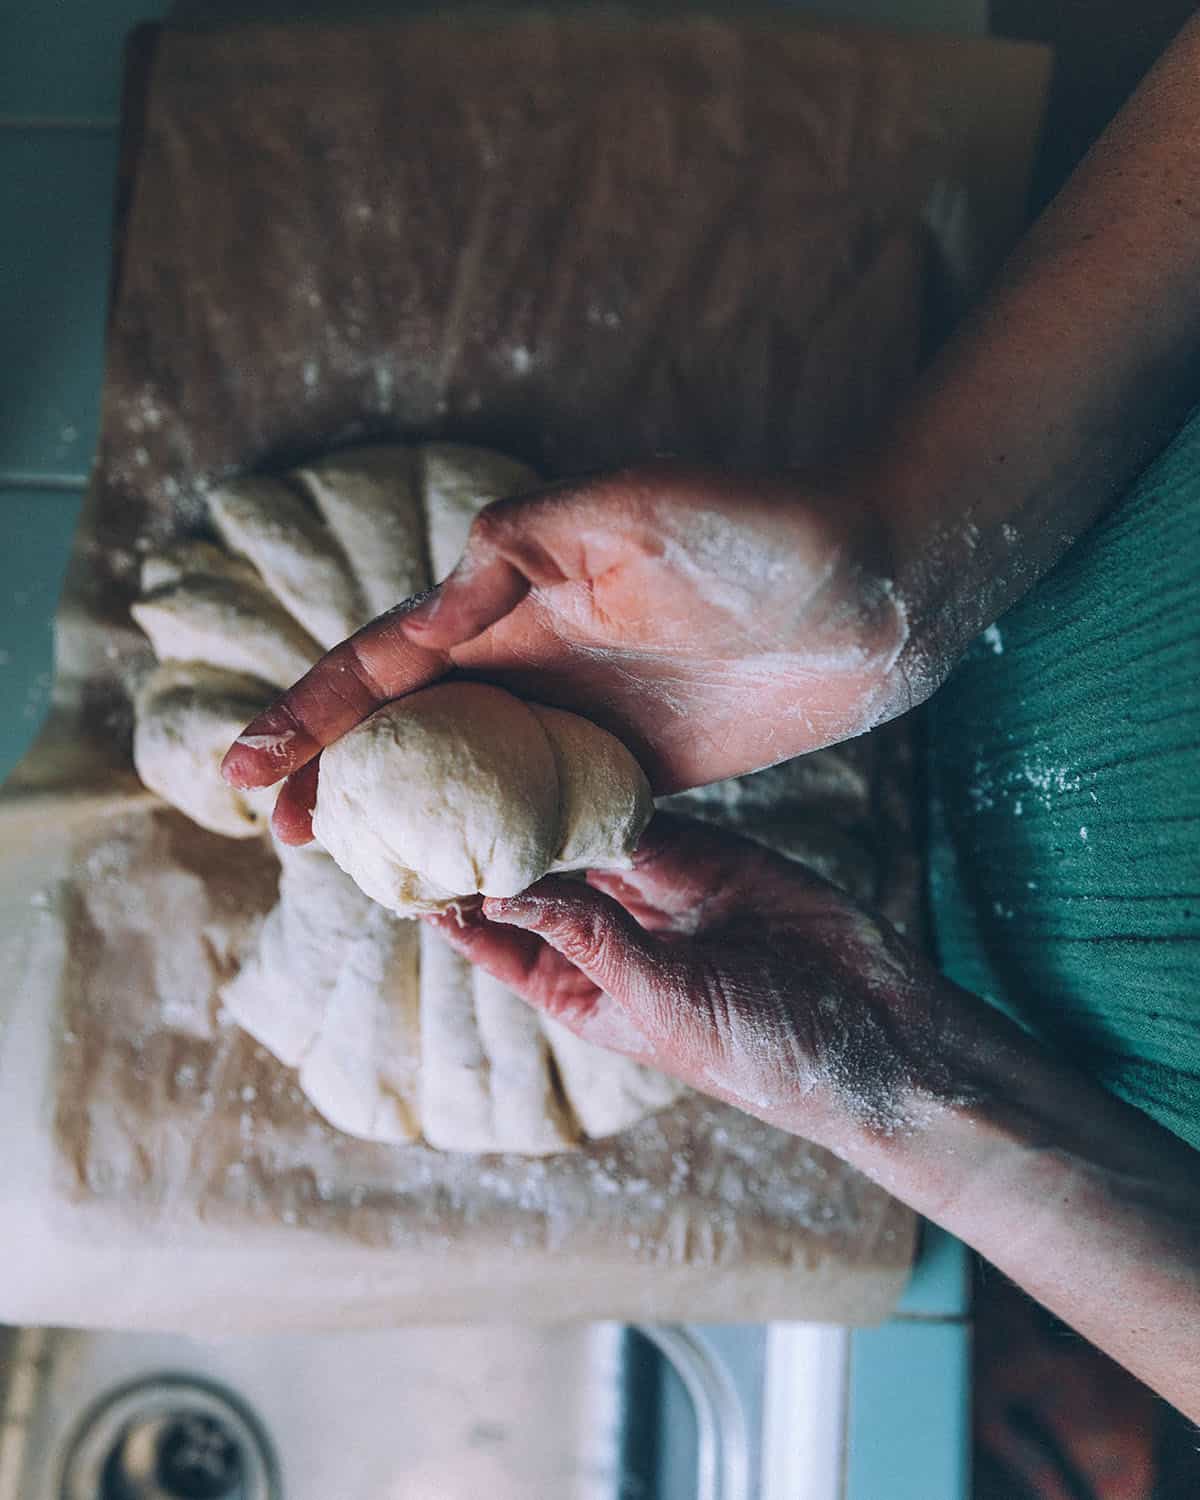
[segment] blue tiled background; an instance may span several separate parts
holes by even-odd
[[[0,22],[0,321],[4,354],[0,374],[0,779],[29,745],[46,709],[51,667],[51,621],[96,440],[123,43],[134,23],[158,18],[167,6],[156,0],[46,0],[40,5],[10,6]],[[967,1256],[951,1238],[933,1231],[899,1313],[886,1328],[855,1333],[852,1342],[848,1500],[958,1500],[967,1494]],[[986,0],[828,0],[796,9],[962,31],[985,30]]]

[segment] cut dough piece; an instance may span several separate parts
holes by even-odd
[[[470,964],[428,927],[422,924],[420,934],[421,1123],[426,1141],[441,1150],[490,1150],[493,1139],[487,1058],[475,1019],[473,982]]]
[[[476,1019],[488,1062],[493,1128],[498,1149],[539,1156],[569,1148],[577,1136],[556,1086],[550,1064],[550,1050],[535,1011],[508,988],[477,967],[472,974]]]
[[[592,1138],[603,1138],[623,1131],[642,1119],[673,1104],[687,1091],[684,1085],[669,1076],[579,1038],[560,1023],[544,1015],[539,1020],[550,1044],[566,1097],[585,1133]]]
[[[652,815],[653,807],[649,786],[643,774],[631,775],[632,756],[621,742],[582,717],[553,707],[529,704],[530,711],[540,720],[554,753],[559,786],[560,840],[551,872],[614,867],[614,850],[631,852]]]
[[[252,562],[277,600],[323,648],[328,649],[354,632],[369,617],[362,597],[334,539],[322,520],[279,480],[261,477],[241,479],[209,493],[208,504],[213,521],[226,545]]]
[[[369,908],[342,950],[340,971],[326,1005],[321,1030],[301,1063],[299,1081],[310,1102],[334,1127],[361,1138],[396,1143],[410,1142],[419,1136],[419,1085],[420,1051],[418,969],[419,935],[417,923],[401,921],[375,903],[365,902]]]
[[[318,848],[310,846],[298,850],[275,844],[281,860],[279,899],[262,923],[256,948],[233,979],[222,988],[222,1000],[236,1022],[287,1066],[298,1067],[318,1037],[330,995],[338,979],[345,940],[370,909],[361,893]]]
[[[421,929],[421,1115],[424,1137],[439,1150],[471,1152],[512,1152],[537,1156],[569,1148],[575,1137],[553,1083],[548,1050],[535,1013],[507,989],[473,969],[430,928]]]
[[[425,518],[418,486],[418,468],[415,450],[397,446],[364,447],[325,458],[294,472],[293,478],[308,491],[356,576],[368,617],[374,617],[430,587]]]
[[[219,577],[228,579],[259,591],[271,598],[255,568],[247,561],[203,540],[193,540],[179,543],[165,551],[148,555],[142,562],[139,582],[144,595],[187,578]]]
[[[606,732],[580,719],[566,729],[558,718],[554,748],[542,718],[530,706],[499,688],[479,683],[456,681],[436,685],[384,706],[324,752],[313,821],[314,836],[371,897],[401,915],[444,909],[466,894],[515,895],[552,869],[580,868],[580,862],[561,858],[565,846],[580,852],[591,867],[624,868],[652,810],[648,784],[633,757]],[[570,762],[560,782],[558,755]],[[595,767],[599,785],[590,782]]]
[[[282,864],[279,900],[261,924],[257,946],[236,977],[222,988],[222,1000],[236,1022],[287,1066],[299,1068],[300,1085],[312,1103],[334,1127],[367,1139],[406,1143],[418,1135],[418,936],[415,924],[400,921],[371,901],[318,849],[277,847]]]
[[[428,533],[432,582],[441,582],[454,568],[462,554],[474,517],[489,503],[537,487],[541,481],[536,472],[519,461],[487,449],[452,443],[428,443],[419,450]]]
[[[317,644],[286,611],[252,587],[229,578],[190,577],[159,590],[131,606],[131,615],[148,637],[159,661],[197,662],[258,678],[283,690],[305,673],[321,653]]]
[[[144,784],[201,826],[217,834],[238,838],[256,836],[267,828],[275,796],[275,788],[239,790],[226,783],[220,775],[220,763],[234,736],[271,699],[272,688],[261,680],[196,663],[169,663],[156,667],[135,698],[134,765]]]

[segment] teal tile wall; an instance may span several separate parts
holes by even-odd
[[[931,1318],[964,1318],[969,1316],[972,1256],[963,1243],[935,1225],[925,1223],[922,1227],[921,1245],[913,1274],[897,1309],[897,1316],[910,1319]]]
[[[167,0],[16,0],[0,9],[0,369],[0,780],[7,774],[34,737],[48,705],[52,650],[52,619],[97,439],[123,52],[126,36],[140,20],[161,17]]]
[[[845,1500],[966,1500],[970,1493],[970,1426],[969,1422],[970,1328],[961,1321],[894,1321],[879,1328],[856,1331],[851,1338],[849,1423],[847,1433]]]
[[[81,490],[27,489],[0,490],[0,781],[9,773],[34,736],[48,709],[52,666],[52,621],[82,497]]]
[[[0,319],[4,332],[0,379],[0,476],[61,484],[82,484],[90,465],[96,438],[117,145],[115,129],[17,127],[0,129],[0,222],[4,227],[0,266]]]
[[[34,0],[10,0],[0,24],[0,118],[23,120],[91,121],[115,124],[119,111],[122,48],[127,35],[139,21],[156,19],[168,9],[163,0]]]

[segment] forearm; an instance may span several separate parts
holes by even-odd
[[[1016,600],[1114,499],[1179,423],[1200,392],[1200,144],[1195,105],[1200,81],[1200,21],[1192,21],[1023,243],[977,315],[956,335],[866,456],[856,462],[853,484],[877,495],[892,534],[897,588],[910,611],[911,646],[904,664],[919,695],[925,674],[936,679],[974,634]]]
[[[913,1094],[900,1127],[890,1136],[863,1136],[844,1154],[888,1189],[960,1237],[1022,1287],[1194,1420],[1200,1421],[1200,1155],[1135,1110],[1055,1060],[1002,1017],[988,1010],[966,1041],[954,1027],[935,1082]],[[963,996],[955,990],[956,1013]]]

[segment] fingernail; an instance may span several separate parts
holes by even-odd
[[[221,764],[221,774],[225,780],[236,786],[252,784],[245,779],[244,753],[249,752],[258,760],[264,759],[269,762],[287,753],[296,737],[297,731],[291,717],[282,712],[269,710],[250,723],[225,754]],[[276,779],[282,773],[276,772]]]
[[[404,611],[404,629],[420,631],[431,625],[440,608],[442,600],[441,585],[419,597],[417,601],[407,608],[400,606]]]
[[[515,896],[507,898],[487,898],[483,905],[483,913],[489,920],[516,925],[532,924],[539,912],[540,904],[536,901],[525,896]]]

